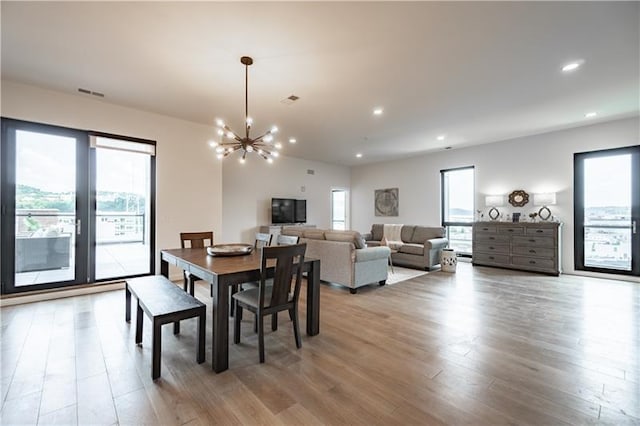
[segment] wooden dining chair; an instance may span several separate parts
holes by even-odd
[[[254,246],[256,249],[260,249],[266,246],[270,246],[271,244],[272,239],[273,235],[268,233],[256,233],[255,236],[255,242]]]
[[[299,238],[298,236],[294,236],[284,235],[278,234],[277,237],[276,241],[276,245],[280,246],[281,245],[294,245],[299,243]]]
[[[285,246],[269,246],[262,249],[261,258],[260,279],[258,287],[240,291],[232,296],[237,303],[237,310],[234,319],[234,340],[236,344],[240,343],[241,312],[244,308],[257,315],[259,355],[260,363],[264,363],[265,359],[264,348],[264,316],[275,314],[281,311],[287,310],[292,320],[296,345],[299,350],[301,343],[299,328],[298,303],[302,277],[302,268],[307,244],[298,244]],[[272,284],[267,286],[268,279],[267,275],[269,267],[267,265],[271,260],[275,260],[275,269]]]
[[[204,248],[213,244],[213,232],[186,232],[181,234],[180,232],[181,248]],[[184,283],[183,287],[185,292],[188,290],[190,295],[194,296],[195,281],[199,280],[201,279],[185,271],[184,274]],[[188,242],[189,247],[186,246]]]

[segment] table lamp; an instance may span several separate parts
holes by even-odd
[[[485,196],[485,205],[492,208],[487,212],[491,220],[497,220],[500,214],[500,213],[496,207],[504,206],[504,196],[500,195]]]
[[[551,212],[548,206],[556,204],[556,193],[541,193],[539,194],[534,194],[534,205],[542,206],[538,212],[538,216],[541,220],[546,221],[551,218]]]

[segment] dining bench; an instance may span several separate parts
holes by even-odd
[[[203,363],[205,358],[206,305],[178,287],[164,276],[158,275],[130,279],[126,281],[125,290],[125,321],[130,323],[131,315],[131,294],[137,297],[136,333],[135,340],[137,345],[142,342],[143,324],[143,311],[151,320],[153,325],[152,340],[152,380],[157,379],[160,375],[161,341],[161,326],[168,323],[174,322],[174,334],[178,334],[180,330],[180,320],[198,317],[197,332],[198,336],[197,363]]]

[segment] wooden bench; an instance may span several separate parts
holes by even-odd
[[[184,291],[163,276],[150,276],[126,280],[125,292],[126,304],[125,320],[130,323],[131,315],[131,294],[135,294],[137,301],[136,334],[135,340],[136,344],[142,343],[143,319],[142,315],[143,311],[149,316],[153,323],[152,344],[152,379],[157,379],[160,375],[161,339],[161,326],[170,322],[174,322],[174,334],[178,334],[180,330],[180,320],[198,317],[198,340],[197,363],[205,362],[206,305]]]

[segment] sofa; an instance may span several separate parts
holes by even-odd
[[[358,231],[343,231],[314,229],[295,227],[283,227],[281,234],[301,237],[299,242],[307,244],[306,256],[320,259],[320,280],[335,283],[348,287],[353,295],[359,287],[374,283],[384,285],[387,279],[390,251],[389,247],[366,247],[364,239]]]
[[[440,263],[441,250],[449,245],[446,236],[444,227],[430,227],[410,225],[402,225],[400,232],[401,241],[399,241],[399,245],[395,247],[391,254],[393,265],[429,270],[436,268]],[[373,224],[370,233],[364,235],[365,240],[368,247],[374,247],[383,245],[384,229],[384,224]]]

